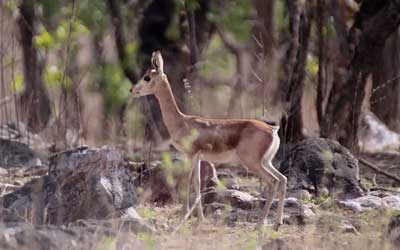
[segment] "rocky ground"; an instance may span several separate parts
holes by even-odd
[[[206,218],[204,223],[198,225],[194,216],[177,230],[182,214],[182,200],[188,166],[177,154],[155,154],[153,158],[161,160],[149,163],[134,161],[121,151],[111,147],[93,148],[82,147],[60,152],[39,154],[25,143],[12,140],[0,139],[0,249],[398,249],[400,245],[400,191],[398,181],[374,171],[359,162],[356,158],[363,158],[391,174],[400,176],[400,155],[383,153],[354,156],[347,150],[335,142],[321,139],[309,139],[295,145],[283,145],[274,162],[288,178],[288,196],[285,202],[285,224],[276,232],[271,227],[275,214],[276,201],[273,205],[269,223],[259,231],[254,230],[260,209],[263,205],[265,191],[261,188],[259,179],[240,166],[222,165],[215,169],[213,165],[202,163],[202,187]]]

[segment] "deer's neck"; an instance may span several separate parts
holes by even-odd
[[[163,118],[165,124],[172,139],[178,139],[178,132],[182,132],[185,128],[184,119],[184,115],[179,109],[177,105],[170,86],[169,87],[169,83],[165,88],[159,91],[155,95],[158,100]]]

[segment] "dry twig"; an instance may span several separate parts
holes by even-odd
[[[400,183],[400,178],[397,176],[386,171],[381,169],[374,164],[362,158],[358,158],[359,162],[360,162],[364,165],[380,174],[384,175],[389,178],[396,181],[396,182]]]

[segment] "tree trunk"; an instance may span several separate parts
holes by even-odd
[[[317,0],[317,25],[318,47],[318,82],[317,91],[316,106],[318,122],[321,125],[322,121],[325,108],[324,105],[324,100],[326,92],[327,87],[326,70],[325,64],[326,62],[325,57],[326,59],[325,48],[326,50],[324,33],[323,29],[325,24],[325,0]]]
[[[278,78],[277,68],[278,66],[278,55],[276,45],[275,8],[276,0],[271,0],[267,1],[263,0],[255,0],[255,7],[257,11],[257,20],[254,32],[255,42],[256,52],[260,57],[255,60],[256,66],[262,63],[261,74],[261,79],[263,83],[262,113],[263,116],[268,116],[265,112],[267,105],[276,105],[277,102],[281,100],[280,98],[277,78]],[[272,86],[268,88],[272,93],[272,95],[267,95],[274,97],[268,101],[266,100],[267,94],[267,86]],[[262,59],[259,58],[262,56]]]
[[[280,137],[283,142],[295,142],[303,139],[304,137],[302,131],[303,127],[302,114],[302,103],[301,103],[304,87],[304,83],[305,69],[308,51],[311,23],[313,16],[313,10],[307,3],[303,11],[298,2],[296,6],[288,6],[290,12],[292,17],[291,20],[292,32],[298,32],[298,34],[293,34],[298,40],[292,42],[291,48],[297,51],[290,51],[287,58],[288,64],[292,63],[291,53],[295,53],[295,59],[292,69],[290,65],[286,65],[288,70],[286,76],[288,77],[287,81],[288,87],[284,97],[283,102],[289,106],[286,111],[286,115],[282,116],[281,122]],[[299,20],[297,20],[297,15],[299,15]],[[298,28],[294,27],[296,25],[300,26]]]
[[[24,77],[25,89],[20,98],[21,108],[27,119],[27,123],[30,128],[37,132],[46,127],[51,115],[50,101],[46,90],[43,84],[42,75],[44,65],[40,62],[37,51],[34,45],[33,40],[35,28],[34,21],[35,23],[35,1],[31,0],[23,0],[19,7],[20,12],[20,16],[18,20],[18,25],[20,33],[20,43],[22,48]]]
[[[183,79],[185,71],[184,65],[187,60],[177,43],[177,41],[173,41],[167,38],[166,34],[167,30],[171,23],[175,12],[175,1],[171,0],[153,0],[144,11],[143,15],[144,17],[139,24],[139,36],[140,40],[139,53],[139,62],[142,62],[145,70],[150,67],[150,59],[153,51],[160,50],[163,54],[165,65],[165,71],[169,78],[170,83],[178,104],[182,110],[186,107],[182,106],[184,93]],[[143,97],[145,104],[145,111],[146,127],[150,128],[149,139],[153,141],[159,141],[170,137],[163,121],[161,111],[158,102],[154,96]]]
[[[275,47],[275,22],[274,18],[275,8],[275,0],[271,0],[267,1],[263,0],[256,0],[255,5],[257,12],[256,34],[257,39],[261,42],[262,47],[262,51],[265,57],[270,56],[274,53]]]
[[[370,103],[372,111],[391,129],[399,133],[400,133],[400,79],[399,81],[400,73],[400,49],[399,45],[400,41],[400,30],[399,30],[391,36],[387,41],[384,49],[377,62],[377,66],[373,72],[373,88]]]
[[[350,41],[355,44],[354,54],[349,65],[343,72],[343,79],[336,79],[329,98],[325,117],[323,127],[329,137],[337,140],[345,146],[350,148],[357,149],[356,142],[363,100],[365,96],[366,79],[373,70],[379,56],[382,52],[386,40],[392,33],[396,31],[400,22],[400,0],[388,0],[384,6],[379,8],[374,15],[368,14],[367,16],[365,12],[371,13],[371,7],[375,1],[371,0],[369,1],[364,1],[355,24],[360,30],[353,30],[354,35]],[[369,18],[360,21],[359,16],[365,16]],[[356,32],[361,33],[358,36]]]
[[[138,81],[138,77],[136,73],[132,68],[129,61],[129,56],[126,52],[126,45],[127,47],[126,41],[125,34],[123,30],[124,24],[123,26],[123,21],[119,5],[117,0],[109,0],[107,1],[111,16],[111,20],[114,28],[114,35],[117,52],[119,61],[125,76],[130,80],[133,85]]]

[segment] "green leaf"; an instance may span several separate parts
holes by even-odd
[[[308,58],[306,66],[307,73],[308,71],[311,75],[315,75],[314,76],[318,74],[319,66],[319,64],[315,56],[313,56],[309,55]]]
[[[214,35],[211,40],[205,54],[204,58],[208,58],[207,59],[202,66],[201,64],[200,74],[207,78],[211,78],[216,75],[220,75],[229,77],[235,72],[236,68],[236,64],[235,57],[224,47],[220,38],[218,35]]]
[[[62,71],[55,65],[48,65],[45,70],[44,75],[44,79],[46,86],[50,87],[51,88],[56,88],[60,87],[62,80]]]
[[[22,73],[18,73],[20,74],[17,74],[12,82],[13,88],[16,92],[17,93],[21,93],[24,89],[24,78]]]
[[[43,29],[43,30],[39,35],[35,36],[34,40],[37,47],[42,48],[48,49],[54,45],[54,40],[52,36],[47,30]]]
[[[105,64],[101,67],[100,78],[101,79],[97,80],[99,89],[104,95],[105,101],[105,109],[107,113],[112,113],[122,105],[129,96],[129,90],[131,86],[130,81],[126,78],[118,64],[108,63],[110,64]]]
[[[217,23],[221,24],[222,28],[226,31],[232,34],[235,39],[239,42],[246,42],[251,36],[254,23],[252,16],[256,15],[255,14],[255,10],[252,1],[244,0],[231,0],[226,7],[221,9],[219,6],[214,7],[208,16],[209,19]]]

